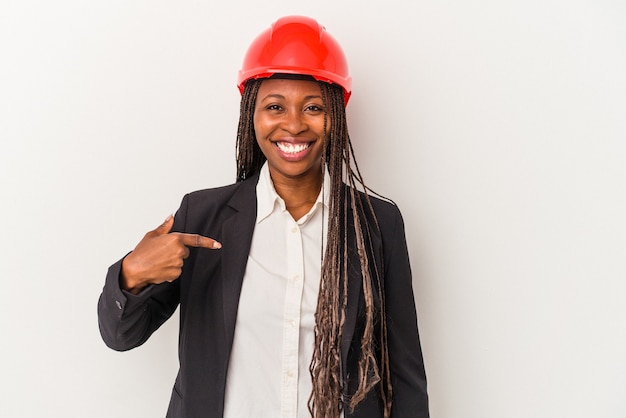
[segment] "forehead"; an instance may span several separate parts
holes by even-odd
[[[261,83],[257,97],[262,100],[264,98],[269,95],[278,95],[287,98],[294,98],[314,96],[319,96],[321,99],[321,90],[318,82],[306,80],[280,79],[264,79]]]

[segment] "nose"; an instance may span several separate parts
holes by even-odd
[[[282,128],[287,132],[292,135],[296,135],[300,134],[308,129],[308,126],[306,122],[305,117],[301,112],[294,110],[289,110],[285,115],[282,121]]]

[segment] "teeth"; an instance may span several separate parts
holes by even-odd
[[[294,144],[290,143],[278,142],[277,145],[280,150],[286,153],[288,153],[293,154],[298,153],[308,148],[310,145],[309,143],[301,144]]]

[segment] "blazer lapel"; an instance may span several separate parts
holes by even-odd
[[[224,324],[227,348],[229,353],[232,345],[238,306],[241,289],[255,224],[257,207],[256,198],[256,187],[258,175],[242,183],[241,188],[233,195],[228,204],[236,213],[224,221],[222,229],[222,255],[223,259],[222,266],[223,294]]]

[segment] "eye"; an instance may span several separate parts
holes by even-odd
[[[309,104],[305,109],[306,111],[313,112],[323,112],[324,110],[323,106],[316,104]]]
[[[282,107],[280,105],[276,104],[271,104],[267,106],[266,107],[267,110],[278,111],[282,110]]]

